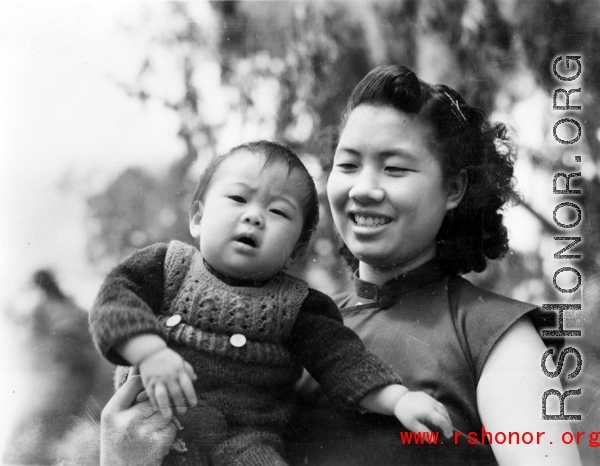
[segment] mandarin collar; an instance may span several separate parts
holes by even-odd
[[[423,287],[438,280],[446,275],[441,266],[438,260],[434,259],[402,275],[387,282],[381,287],[369,282],[361,280],[358,275],[358,269],[354,274],[353,278],[354,282],[356,295],[361,298],[377,301],[381,309],[386,309],[392,306],[398,296]]]

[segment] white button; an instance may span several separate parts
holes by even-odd
[[[180,323],[182,319],[180,315],[175,314],[167,319],[166,324],[167,327],[173,327]]]
[[[235,347],[241,347],[245,345],[247,341],[245,336],[241,334],[235,334],[230,337],[230,344]]]

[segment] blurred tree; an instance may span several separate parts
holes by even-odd
[[[336,124],[345,100],[351,89],[371,66],[358,15],[342,3],[214,2],[212,13],[219,26],[212,29],[198,20],[198,13],[185,4],[174,3],[168,7],[169,28],[152,31],[148,56],[142,60],[137,82],[122,85],[131,96],[141,100],[158,99],[178,114],[181,124],[179,135],[185,143],[186,152],[164,176],[152,176],[140,168],[130,168],[123,173],[104,191],[90,198],[88,223],[90,238],[88,250],[92,260],[112,263],[135,249],[154,242],[176,238],[187,240],[186,198],[193,184],[188,172],[201,153],[206,160],[215,155],[221,145],[226,149],[238,142],[222,129],[223,121],[238,122],[239,134],[253,134],[245,139],[273,138],[295,146],[301,152],[330,152],[317,128]],[[177,56],[176,71],[185,88],[177,97],[167,96],[148,79],[160,64],[160,51]],[[210,119],[211,108],[203,99],[207,92],[203,87],[207,62],[218,63],[225,117],[220,120]],[[331,257],[331,229],[322,228],[314,243],[320,246],[307,255],[305,263]],[[333,273],[341,268],[336,264],[328,268]],[[302,275],[303,264],[295,270]]]
[[[422,78],[430,82],[448,84],[460,92],[468,102],[489,112],[494,106],[496,93],[508,71],[512,70],[515,54],[513,50],[512,29],[500,13],[497,3],[493,0],[428,0],[419,2],[416,8],[416,55],[415,62]]]
[[[527,122],[546,136],[534,147],[521,147],[519,163],[548,182],[545,188],[550,195],[553,173],[577,171],[572,155],[581,155],[586,173],[570,186],[584,192],[575,202],[585,211],[579,231],[584,238],[577,251],[583,258],[576,264],[586,280],[589,305],[595,310],[600,289],[598,244],[600,215],[600,193],[598,175],[600,112],[600,57],[593,49],[600,38],[600,0],[519,2],[515,0],[393,0],[364,2],[320,1],[235,1],[144,4],[145,17],[134,33],[148,36],[148,47],[135,82],[120,84],[131,96],[142,101],[157,100],[175,112],[180,122],[179,136],[184,148],[179,158],[159,176],[138,167],[125,170],[104,190],[89,200],[89,248],[91,260],[113,263],[137,247],[174,238],[187,240],[187,202],[197,174],[211,157],[243,141],[268,137],[291,145],[304,156],[317,181],[322,203],[322,222],[307,256],[293,271],[324,291],[333,292],[347,285],[347,272],[335,251],[337,243],[324,193],[325,180],[340,117],[351,90],[371,68],[384,63],[402,63],[416,70],[425,81],[451,84],[470,102],[490,113],[500,111],[510,119],[520,103],[541,89],[550,109],[553,90],[562,85],[552,76],[551,64],[558,55],[583,55],[582,93],[572,97],[584,107],[576,115],[583,128],[583,139],[574,147],[559,146],[550,136],[554,122],[565,113],[546,111],[540,119]],[[533,249],[525,252],[514,251],[503,261],[493,263],[485,273],[470,277],[484,287],[536,302],[563,299],[552,286],[553,254],[558,251],[552,238],[560,231],[551,220],[553,204],[549,209],[547,195],[525,200],[524,207],[539,226],[542,236]],[[597,333],[600,326],[596,321],[589,331]]]
[[[582,257],[578,264],[587,275],[598,274],[600,267],[600,258],[597,253],[597,246],[600,242],[600,182],[597,169],[600,158],[600,111],[600,59],[595,46],[600,40],[600,0],[588,0],[573,2],[554,1],[548,2],[537,0],[533,2],[517,3],[515,14],[515,24],[522,40],[526,59],[541,86],[551,95],[559,88],[572,89],[580,88],[582,92],[572,94],[570,104],[582,106],[580,111],[554,111],[552,125],[561,118],[568,116],[576,119],[582,126],[582,138],[575,146],[567,147],[552,142],[548,156],[538,160],[551,172],[582,172],[582,178],[573,181],[571,189],[581,189],[581,195],[570,199],[579,205],[585,213],[581,228],[586,236],[580,247]],[[580,78],[572,83],[560,81],[554,76],[551,65],[558,56],[577,55],[582,57],[582,73]],[[577,164],[573,161],[575,154],[582,156],[583,164]],[[556,105],[561,105],[561,99],[565,98],[561,95]]]
[[[600,257],[596,251],[600,236],[600,181],[597,168],[600,161],[600,112],[600,58],[595,51],[595,45],[600,38],[600,32],[597,26],[600,19],[600,2],[596,0],[573,2],[538,0],[531,2],[499,2],[512,29],[516,76],[529,74],[547,95],[547,108],[551,110],[553,92],[559,88],[571,89],[580,88],[582,93],[572,94],[570,105],[582,105],[581,111],[546,111],[543,120],[531,123],[542,127],[543,134],[552,135],[552,125],[565,116],[575,118],[582,126],[582,138],[572,146],[559,145],[552,137],[547,137],[534,148],[528,147],[521,148],[519,158],[546,175],[548,195],[552,193],[551,180],[555,173],[581,172],[582,176],[571,180],[570,189],[581,189],[581,196],[554,196],[549,205],[527,199],[524,205],[540,224],[544,235],[550,241],[540,241],[536,258],[521,256],[494,265],[486,280],[488,286],[509,290],[518,286],[517,280],[541,281],[543,288],[528,299],[535,301],[541,296],[561,302],[568,298],[580,302],[582,297],[563,296],[552,286],[552,276],[547,276],[554,254],[565,245],[552,239],[557,236],[580,236],[584,239],[571,253],[582,255],[575,263],[585,280],[588,294],[584,296],[588,310],[592,315],[597,315],[597,303],[585,296],[597,296],[599,287]],[[584,211],[579,228],[566,232],[551,221],[552,210],[559,202],[573,201]],[[577,55],[582,57],[582,76],[573,83],[560,81],[553,75],[552,64],[558,56]],[[509,78],[502,89],[515,106],[524,97],[518,80]],[[516,267],[529,271],[523,276],[510,274]],[[582,163],[575,163],[575,155],[582,157]],[[565,100],[561,94],[557,103]]]
[[[184,143],[185,153],[163,176],[152,176],[140,168],[131,168],[119,176],[108,189],[90,199],[90,257],[96,261],[107,258],[113,262],[137,247],[170,238],[188,239],[186,223],[187,197],[194,182],[189,174],[200,154],[203,161],[245,139],[272,138],[293,145],[299,152],[317,157],[326,171],[340,115],[352,87],[375,65],[391,62],[403,63],[416,69],[424,80],[452,84],[471,102],[492,113],[500,95],[508,94],[513,104],[520,96],[507,91],[507,82],[515,82],[526,68],[549,92],[556,83],[550,73],[549,62],[565,47],[586,53],[586,83],[584,124],[587,146],[576,148],[590,154],[597,153],[598,112],[594,111],[598,97],[597,59],[590,49],[599,32],[594,26],[597,0],[576,3],[541,0],[524,4],[508,0],[406,0],[395,2],[214,2],[200,9],[185,3],[170,3],[159,12],[168,19],[152,30],[148,19],[141,27],[150,36],[147,56],[142,59],[137,82],[122,85],[132,96],[142,100],[157,99],[177,113],[180,120],[179,136]],[[502,265],[495,265],[478,281],[492,288],[510,291],[525,274],[504,274],[508,268],[528,269],[537,262],[537,271],[529,276],[536,280],[543,276],[542,263],[522,254],[515,254]],[[307,263],[326,268],[335,277],[340,262],[328,258],[335,244],[325,201],[323,204],[324,221],[306,261],[296,269],[300,274]],[[565,167],[557,153],[564,149],[550,146],[520,155],[549,171]],[[584,189],[587,225],[598,224],[596,176],[584,180],[590,189]],[[215,102],[206,98],[207,63],[213,64],[220,101],[220,118],[213,117]],[[557,232],[547,215],[527,199],[525,206],[549,234]],[[167,95],[155,80],[169,66],[178,91]],[[586,249],[584,269],[597,267],[595,254]],[[145,13],[150,18],[160,15],[156,9]],[[165,53],[172,57],[170,64],[161,58]]]
[[[216,148],[215,130],[219,123],[207,121],[201,93],[197,84],[201,79],[199,65],[204,59],[210,59],[214,52],[214,37],[209,28],[204,28],[195,20],[186,4],[174,3],[169,5],[170,21],[168,27],[150,31],[148,55],[142,58],[137,82],[120,84],[129,95],[144,102],[149,99],[156,99],[178,114],[180,125],[178,134],[185,148],[183,155],[169,166],[163,175],[152,175],[140,167],[129,168],[120,174],[105,190],[89,198],[88,227],[89,236],[88,249],[90,261],[98,263],[106,259],[111,264],[138,248],[157,242],[175,238],[183,240],[189,239],[187,224],[187,210],[188,194],[193,188],[193,182],[188,175],[200,152],[206,158],[214,157]],[[165,50],[173,60],[168,66],[167,75],[174,72],[176,81],[175,91],[164,89]]]
[[[346,99],[353,87],[374,65],[391,62],[402,63],[417,69],[424,80],[452,84],[471,102],[491,113],[499,93],[524,64],[548,87],[554,85],[549,75],[548,57],[558,53],[556,47],[576,46],[577,41],[590,47],[598,29],[591,27],[594,18],[584,13],[597,2],[589,0],[576,7],[572,3],[538,0],[535,4],[488,0],[405,0],[397,2],[212,2],[208,8],[196,9],[186,3],[172,3],[159,12],[169,19],[151,31],[146,20],[141,26],[150,37],[147,55],[141,62],[138,81],[122,85],[132,96],[142,100],[157,99],[176,112],[180,120],[179,136],[184,143],[185,153],[163,176],[152,176],[139,167],[122,173],[106,190],[90,199],[90,257],[96,261],[107,258],[112,262],[138,247],[172,238],[187,239],[186,200],[193,183],[189,172],[201,153],[204,160],[244,139],[271,138],[293,145],[299,152],[316,156],[326,171],[336,130]],[[322,257],[332,250],[334,241],[324,201],[324,222],[306,261],[328,268],[332,275],[340,263]],[[207,62],[215,65],[223,118],[210,118],[216,103],[209,101],[203,84],[207,76]],[[150,78],[161,73],[164,80],[166,66],[170,67],[179,92],[168,94]],[[591,104],[585,132],[593,148],[598,145],[595,134],[597,116]],[[487,285],[511,289],[513,284],[497,282],[500,269],[488,273]],[[552,225],[535,206],[525,205],[547,230]],[[581,24],[591,25],[577,34],[563,33],[559,41],[550,41],[554,31],[581,31]],[[522,266],[530,259],[516,254],[510,262]],[[224,127],[231,127],[237,124],[237,140]],[[536,158],[535,162],[550,166],[549,157]],[[592,104],[596,99],[596,91],[585,94]],[[161,56],[166,53],[173,57],[167,66]],[[154,9],[145,13],[150,18],[160,13]],[[509,274],[514,281],[522,278],[520,274]],[[590,64],[589,80],[596,65]],[[587,190],[589,196],[599,190]],[[540,13],[546,20],[537,21]],[[533,159],[540,154],[525,155]]]

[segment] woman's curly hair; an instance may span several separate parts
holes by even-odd
[[[446,179],[466,170],[468,183],[464,197],[456,208],[447,212],[437,237],[437,257],[448,273],[463,274],[471,271],[480,272],[486,268],[487,261],[503,257],[508,250],[508,234],[503,222],[502,209],[509,200],[517,201],[519,197],[514,188],[513,168],[516,152],[504,124],[490,121],[482,110],[468,105],[457,92],[445,85],[431,85],[420,80],[414,72],[405,67],[392,65],[379,67],[368,73],[352,92],[342,118],[342,129],[353,109],[360,105],[371,105],[377,107],[391,107],[401,111],[414,114],[431,128],[433,137],[430,143],[432,149],[438,156]],[[351,258],[347,250],[342,253],[347,259]]]

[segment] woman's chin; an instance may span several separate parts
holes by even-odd
[[[381,253],[377,254],[372,251],[368,251],[368,253],[360,254],[362,253],[352,253],[361,263],[371,268],[376,269],[386,270],[394,268],[394,262],[390,259],[390,255],[385,253]]]

